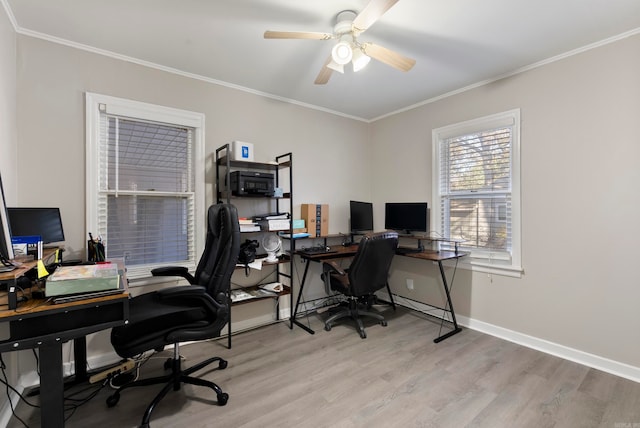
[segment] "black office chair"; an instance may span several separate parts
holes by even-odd
[[[173,357],[165,362],[165,369],[171,368],[171,373],[164,376],[138,380],[124,385],[107,399],[107,406],[115,406],[124,390],[132,387],[166,383],[147,408],[142,421],[142,427],[148,427],[152,411],[170,389],[177,391],[185,383],[209,387],[217,394],[217,405],[226,405],[229,396],[219,386],[212,382],[191,376],[195,372],[214,362],[218,362],[218,369],[225,369],[228,362],[218,357],[213,357],[187,369],[182,369],[178,342],[202,340],[218,337],[229,319],[229,301],[227,295],[231,276],[235,267],[240,247],[240,233],[236,208],[232,205],[218,204],[210,207],[208,211],[208,227],[204,252],[193,276],[183,267],[165,267],[152,270],[153,276],[179,276],[185,278],[191,285],[166,288],[135,297],[130,300],[130,315],[128,324],[111,329],[111,342],[116,352],[123,358],[130,358],[151,350],[161,351],[166,345],[174,345]]]
[[[344,270],[339,267],[336,262],[328,261],[323,262],[323,279],[328,290],[338,291],[348,297],[347,306],[338,306],[343,309],[330,316],[325,322],[325,330],[330,331],[334,322],[345,317],[351,317],[356,323],[360,336],[364,339],[366,335],[362,321],[359,317],[366,316],[377,319],[383,327],[387,325],[383,316],[370,310],[375,298],[374,292],[386,287],[389,291],[387,279],[390,266],[398,244],[398,234],[394,232],[382,232],[364,236],[359,243],[358,249],[349,268]]]

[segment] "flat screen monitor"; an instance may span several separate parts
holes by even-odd
[[[402,203],[385,203],[385,228],[398,231],[402,233],[421,232],[428,232],[428,206],[426,202],[406,202]]]
[[[0,174],[0,268],[5,265],[1,261],[9,262],[8,261],[14,258],[13,249],[11,239],[11,231],[8,216],[1,176]]]
[[[59,208],[8,208],[9,220],[11,231],[13,236],[31,236],[38,235],[42,237],[43,244],[47,244],[61,242],[65,240]]]
[[[353,201],[350,201],[350,215],[351,231],[352,233],[356,232],[373,231],[373,208],[372,203],[367,202]]]

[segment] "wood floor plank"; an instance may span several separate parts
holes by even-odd
[[[366,323],[367,339],[362,340],[350,322],[335,325],[330,332],[324,331],[322,321],[327,314],[309,316],[304,319],[317,332],[312,336],[296,326],[292,331],[284,322],[234,335],[232,350],[226,348],[226,339],[181,346],[185,367],[216,354],[229,361],[227,369],[217,370],[216,364],[197,373],[199,377],[217,382],[230,396],[227,406],[217,406],[214,392],[206,388],[188,385],[176,392],[170,391],[153,412],[151,426],[155,428],[192,427],[256,428],[269,427],[321,428],[400,427],[440,428],[459,427],[549,427],[558,428],[593,427],[610,428],[640,425],[640,384],[467,329],[437,344],[432,341],[439,334],[440,322],[400,307],[396,312],[380,307],[388,321],[387,328],[372,322]],[[115,408],[107,408],[105,401],[112,391],[105,387],[90,401],[76,410],[66,423],[69,428],[94,426],[125,428],[138,426],[146,407],[161,386],[127,389]],[[146,378],[163,372],[163,363],[173,352],[169,348],[143,366],[140,374]],[[17,412],[31,428],[40,425],[39,411],[20,403]],[[14,417],[7,428],[16,428],[24,426]]]

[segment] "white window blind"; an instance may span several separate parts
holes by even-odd
[[[500,128],[447,139],[441,141],[441,170],[440,183],[441,191],[440,210],[442,233],[449,238],[463,240],[465,246],[507,252],[511,251],[511,230],[509,226],[511,217],[511,128]]]
[[[434,192],[436,199],[433,206],[437,209],[435,224],[437,232],[448,238],[462,241],[462,247],[470,251],[475,259],[484,259],[485,263],[500,265],[520,271],[519,188],[519,110],[439,129],[434,131]]]
[[[98,231],[106,240],[108,257],[125,257],[128,266],[165,264],[169,262],[187,262],[194,257],[193,223],[194,187],[192,145],[192,130],[174,126],[140,121],[104,114],[100,154],[101,184],[99,194]]]
[[[134,103],[135,108],[124,109],[112,108],[114,104],[98,104],[95,113],[95,142],[88,156],[89,183],[95,184],[93,191],[89,189],[88,232],[101,236],[106,244],[106,258],[125,258],[130,279],[150,276],[149,271],[156,266],[181,265],[193,270],[201,250],[203,227],[204,210],[198,201],[202,199],[202,185],[197,178],[203,179],[203,166],[197,137],[202,129],[193,126],[153,121],[153,108],[145,112],[139,110],[139,105]],[[156,117],[172,120],[169,114],[162,114]],[[129,115],[116,114],[122,112]]]

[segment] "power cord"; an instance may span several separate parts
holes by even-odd
[[[0,383],[4,383],[7,397],[7,401],[9,402],[12,414],[17,420],[21,422],[24,427],[29,428],[25,421],[19,417],[16,413],[10,394],[10,390],[17,394],[20,400],[29,406],[35,408],[39,408],[39,406],[29,402],[25,397],[12,386],[9,384],[6,373],[6,366],[1,353],[0,356],[0,369],[2,373],[3,379],[0,379]]]
[[[111,383],[112,379],[105,379],[104,382],[98,385],[90,385],[85,388],[65,396],[64,410],[65,414],[65,422],[71,418],[79,407],[87,403],[96,396],[106,385]],[[0,382],[5,385],[7,400],[9,402],[12,414],[25,428],[29,428],[29,425],[17,415],[15,406],[11,399],[10,392],[11,391],[18,395],[19,399],[32,408],[38,409],[41,407],[30,402],[8,382],[5,363],[0,353],[0,369],[3,377]],[[36,359],[36,370],[40,376],[39,362],[37,352],[33,349],[34,358]],[[75,397],[86,392],[91,391],[84,397],[77,398]]]

